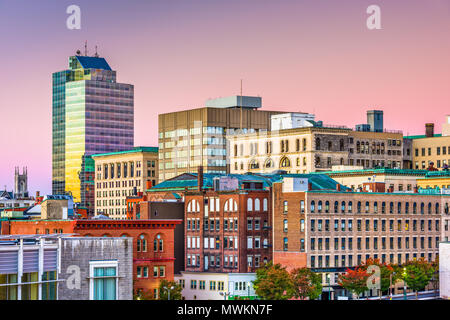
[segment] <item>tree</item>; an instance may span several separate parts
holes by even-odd
[[[296,298],[304,299],[308,298],[312,300],[317,299],[321,295],[322,291],[322,280],[320,275],[314,272],[307,268],[297,268],[292,271],[291,275],[293,287],[293,296]]]
[[[256,270],[256,280],[253,282],[256,294],[264,300],[286,300],[292,298],[293,294],[293,285],[292,280],[289,273],[287,272],[285,267],[283,267],[279,264],[273,265],[273,263],[269,262],[262,267]]]
[[[170,300],[181,300],[182,298],[182,288],[180,284],[175,282],[175,281],[162,280],[160,283],[159,288],[159,300],[168,300],[168,292],[170,289]]]
[[[379,294],[381,299],[382,292],[386,291],[390,288],[391,280],[391,276],[392,278],[392,283],[394,283],[401,277],[400,273],[396,273],[393,266],[389,264],[384,263],[380,263],[379,259],[376,259],[370,258],[364,262],[360,267],[367,272],[367,268],[371,265],[379,266],[380,270],[380,290]]]
[[[135,289],[133,293],[133,300],[154,300],[153,294],[152,294],[150,290],[139,289]]]
[[[431,264],[427,262],[422,258],[418,260],[408,261],[404,266],[402,276],[407,285],[411,290],[415,291],[416,299],[418,299],[418,292],[424,289],[430,282],[435,272],[435,268]]]
[[[347,269],[345,274],[339,275],[338,284],[344,288],[357,295],[358,298],[363,293],[368,290],[367,284],[367,280],[369,276],[365,270],[360,267],[353,269]]]
[[[433,263],[432,261],[432,266],[434,269],[434,274],[432,279],[433,287],[436,296],[437,292],[438,288],[439,290],[439,256],[437,256],[435,261]]]

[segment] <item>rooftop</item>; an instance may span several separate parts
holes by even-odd
[[[413,135],[411,136],[405,136],[402,138],[407,139],[416,139],[429,138],[425,135]],[[442,134],[434,134],[433,137],[442,137]]]
[[[218,174],[204,173],[203,178],[203,189],[213,189],[213,182],[214,178],[227,177],[237,179],[240,188],[244,182],[262,182],[263,188],[267,188],[276,182],[282,182],[284,177],[305,178],[311,183],[313,190],[335,190],[338,183],[326,175],[322,174],[291,174],[283,173],[261,174]],[[197,173],[186,173],[160,183],[148,190],[150,192],[184,190],[186,188],[189,190],[197,189],[198,185],[197,180]],[[347,190],[345,186],[341,185],[341,190]]]
[[[104,58],[97,57],[81,56],[76,56],[77,59],[81,65],[84,69],[95,69],[112,70],[109,65]]]
[[[92,155],[93,158],[98,157],[104,156],[108,156],[124,154],[128,154],[142,152],[158,153],[158,147],[150,147],[140,146],[138,147],[134,147],[133,149],[122,151],[108,153],[104,153]]]

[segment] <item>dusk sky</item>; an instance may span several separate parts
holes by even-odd
[[[28,166],[30,192],[51,193],[52,129],[52,97],[51,74],[68,68],[68,56],[74,55],[77,49],[83,50],[85,39],[91,56],[97,44],[99,55],[105,58],[117,73],[119,82],[135,84],[135,145],[157,146],[157,114],[202,106],[207,98],[239,94],[242,78],[244,95],[260,95],[265,109],[310,112],[327,124],[346,125],[350,127],[366,121],[366,109],[384,109],[385,128],[395,130],[402,130],[404,134],[423,134],[425,122],[434,122],[438,134],[450,108],[450,0],[339,0],[275,0],[174,0],[166,1],[120,0],[71,1],[53,0],[0,0],[0,28],[1,50],[0,93],[2,152],[0,158],[0,188],[13,189],[14,166]],[[368,30],[366,8],[373,3],[381,7],[381,30]],[[73,3],[81,8],[81,30],[68,30],[66,8]]]

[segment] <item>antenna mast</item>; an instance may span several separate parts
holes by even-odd
[[[85,56],[87,56],[87,39],[85,42]]]
[[[243,120],[243,113],[242,106],[243,108],[242,103],[242,78],[241,80],[241,84],[240,101],[240,110],[241,108],[240,117],[240,126],[241,132],[242,134]]]

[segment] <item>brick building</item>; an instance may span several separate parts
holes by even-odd
[[[181,224],[182,220],[173,219],[155,220],[94,220],[16,220],[2,221],[2,234],[41,234],[64,233],[68,234],[73,233],[83,236],[96,237],[131,237],[133,240],[133,277],[135,290],[148,290],[155,295],[158,295],[157,289],[161,279],[173,280],[175,259],[174,250],[174,231],[177,225]]]
[[[442,239],[448,239],[450,214],[449,216],[450,196],[429,190],[419,193],[406,193],[380,192],[353,192],[338,184],[321,184],[315,187],[314,177],[287,176],[279,183],[274,183],[274,262],[281,263],[290,268],[305,266],[323,275],[324,292],[333,291],[332,297],[346,294],[337,284],[337,276],[348,268],[356,266],[370,258],[378,258],[382,262],[401,264],[413,259],[422,257],[429,261],[434,261],[438,255],[439,243]]]

